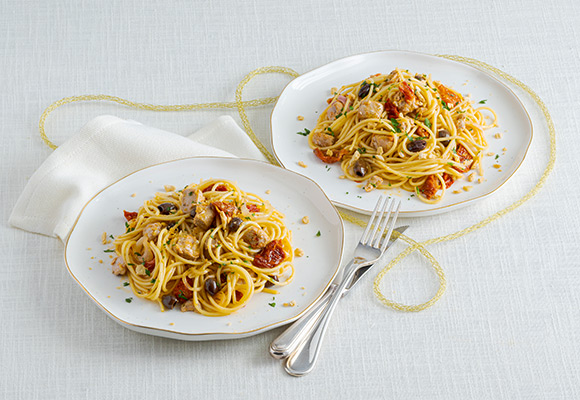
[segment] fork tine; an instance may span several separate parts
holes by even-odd
[[[397,201],[393,204],[394,206],[396,202],[396,208],[393,216],[392,217],[386,236],[384,236],[383,242],[380,249],[382,253],[383,252],[385,251],[388,244],[398,216],[400,210],[401,202]]]
[[[367,244],[369,238],[369,234],[371,227],[372,226],[378,211],[384,198],[385,197],[381,195],[378,200],[371,216],[361,237],[360,242],[362,244]]]
[[[376,224],[375,229],[373,233],[373,239],[369,244],[373,247],[378,248],[390,216],[391,215],[394,203],[394,199],[390,198],[389,197],[389,201],[385,204],[383,208],[379,219]]]

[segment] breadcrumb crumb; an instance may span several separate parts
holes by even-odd
[[[297,257],[302,257],[304,255],[304,251],[302,249],[298,248],[296,248],[294,252],[294,255]]]
[[[297,120],[302,121],[304,120],[304,117],[302,115],[298,115],[297,118]]]
[[[175,186],[171,185],[164,185],[164,189],[166,192],[170,192],[175,191]]]
[[[302,221],[303,224],[308,224],[310,221],[308,216],[304,216],[301,221]]]
[[[300,166],[303,168],[307,168],[307,166],[303,161],[299,161],[298,164]]]

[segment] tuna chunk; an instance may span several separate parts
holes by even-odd
[[[256,227],[251,227],[246,231],[242,237],[251,247],[255,249],[262,248],[269,242],[269,238],[265,231],[260,228]]]
[[[113,260],[112,264],[113,268],[112,269],[112,273],[115,275],[125,275],[127,270],[127,267],[122,257],[118,256]]]
[[[198,258],[200,254],[199,244],[199,240],[193,236],[186,234],[181,234],[178,238],[173,248],[178,254],[187,259],[194,260]]]
[[[382,135],[376,134],[371,137],[371,141],[370,143],[371,147],[375,148],[376,149],[382,148],[383,152],[384,153],[385,153],[389,150],[390,150],[394,143],[394,139],[389,135]]]
[[[196,206],[201,204],[205,201],[205,197],[203,193],[199,190],[194,188],[190,185],[183,190],[183,194],[181,202],[181,209],[184,214],[188,214],[192,212],[196,207]]]
[[[343,96],[339,96],[338,95],[337,100],[333,101],[328,109],[326,114],[327,120],[332,120],[336,119],[339,114],[341,113],[344,107],[344,103],[346,102],[346,98]]]
[[[216,212],[214,208],[211,204],[204,204],[198,205],[195,209],[195,215],[193,220],[193,224],[197,227],[202,228],[200,229],[206,230],[210,228],[213,222],[216,215]]]
[[[321,132],[318,131],[313,133],[312,140],[315,146],[320,147],[328,147],[333,145],[336,140],[334,136]]]
[[[146,226],[143,231],[143,236],[148,240],[153,241],[157,238],[161,231],[164,227],[164,224],[159,222],[154,222],[156,223],[151,223]]]
[[[363,102],[359,105],[358,114],[359,118],[361,119],[376,118],[380,118],[383,111],[383,106],[381,103],[374,101],[368,100]]]

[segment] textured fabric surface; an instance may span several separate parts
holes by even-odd
[[[4,260],[0,267],[0,399],[286,398],[572,399],[580,397],[580,247],[577,136],[580,131],[577,68],[580,63],[579,3],[574,1],[507,1],[321,2],[214,1],[210,2],[68,1],[55,2],[0,0],[0,128],[2,143],[0,151],[2,220],[0,231]],[[329,327],[320,360],[312,374],[298,379],[286,375],[279,362],[268,356],[267,346],[283,329],[240,340],[191,343],[138,334],[121,327],[97,308],[68,274],[62,259],[63,247],[58,240],[9,227],[8,218],[28,180],[52,152],[38,137],[38,118],[49,104],[65,96],[102,93],[154,104],[173,104],[232,101],[238,81],[255,68],[270,65],[286,66],[302,73],[343,56],[384,49],[400,49],[435,54],[456,54],[486,61],[523,81],[541,96],[551,112],[557,130],[558,152],[556,167],[540,194],[513,212],[468,236],[428,248],[446,271],[448,290],[436,306],[412,315],[386,309],[372,294],[373,270],[340,304]],[[512,179],[492,196],[472,207],[433,217],[404,219],[412,226],[407,233],[418,241],[457,231],[491,215],[524,195],[541,175],[548,158],[547,128],[538,109],[526,94],[514,86],[534,121],[534,138],[527,159]],[[234,110],[159,113],[134,110],[106,103],[75,103],[55,111],[46,123],[47,134],[57,144],[62,144],[91,119],[107,113],[187,137],[223,113],[241,122]],[[409,304],[425,301],[436,291],[437,280],[422,257],[411,255],[386,276],[381,288],[387,297]],[[278,95],[289,79],[283,75],[257,77],[243,94],[245,99]],[[247,111],[255,132],[268,148],[271,105]],[[351,253],[360,229],[349,226],[344,257]],[[405,247],[397,244],[390,258]]]
[[[102,189],[134,171],[156,164],[186,157],[201,156],[257,158],[263,161],[263,157],[245,133],[239,128],[231,117],[223,116],[205,126],[188,139],[178,135],[112,116],[105,115],[92,119],[74,136],[56,149],[32,176],[18,200],[9,220],[11,225],[28,231],[57,237],[65,243],[74,222],[83,206]],[[206,145],[208,139],[213,146]]]

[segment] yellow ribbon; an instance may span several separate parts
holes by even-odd
[[[547,108],[544,103],[534,91],[522,82],[495,67],[475,59],[452,55],[436,55],[440,57],[475,66],[490,72],[521,88],[534,100],[541,110],[547,122],[550,142],[550,149],[549,160],[542,175],[534,187],[520,199],[505,208],[469,227],[451,234],[430,239],[422,242],[418,242],[405,235],[398,236],[410,245],[380,271],[374,281],[373,290],[378,299],[385,305],[399,311],[414,312],[420,311],[430,307],[441,298],[446,288],[445,274],[436,259],[427,251],[426,246],[456,239],[483,227],[515,209],[537,194],[554,168],[556,155],[555,131],[553,122]],[[57,149],[56,145],[50,141],[45,132],[45,122],[50,113],[57,108],[70,103],[84,101],[107,101],[137,109],[156,111],[188,111],[206,109],[237,109],[244,128],[249,137],[271,163],[278,165],[276,160],[260,141],[253,131],[246,113],[246,108],[261,106],[274,103],[278,98],[271,97],[246,101],[242,99],[243,89],[252,79],[261,74],[276,73],[286,74],[294,78],[300,75],[297,72],[285,67],[272,66],[257,69],[249,73],[237,86],[234,102],[222,102],[176,105],[156,105],[134,102],[114,96],[104,95],[87,95],[67,97],[55,102],[45,109],[41,116],[39,123],[39,129],[42,140],[52,149]],[[426,302],[416,305],[404,305],[388,299],[381,292],[380,285],[386,273],[398,263],[414,251],[419,251],[430,263],[439,279],[439,288],[434,296]],[[348,212],[341,211],[340,215],[346,221],[364,227],[367,222]]]

